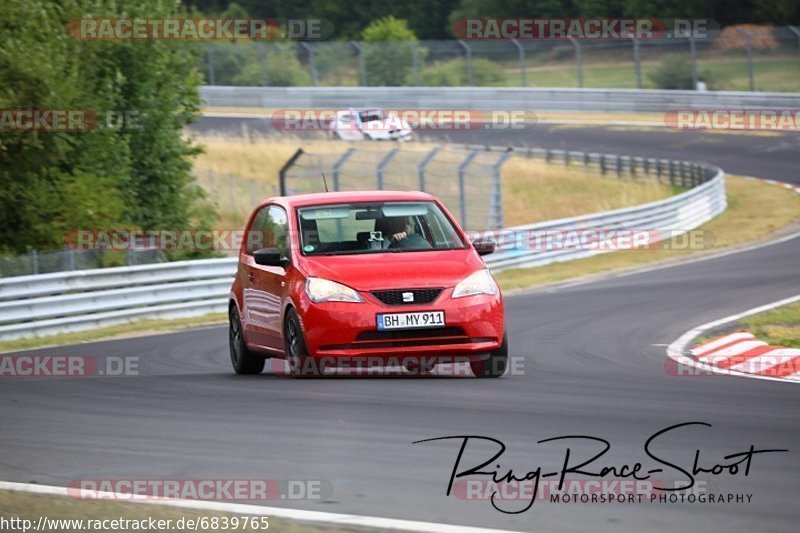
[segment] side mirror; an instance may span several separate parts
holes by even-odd
[[[256,263],[260,265],[285,267],[289,265],[289,260],[281,255],[277,248],[263,248],[265,249],[260,249],[253,252],[253,256]]]
[[[490,254],[494,252],[496,248],[496,242],[491,239],[480,239],[482,240],[477,240],[472,243],[476,250],[479,255],[482,256]]]

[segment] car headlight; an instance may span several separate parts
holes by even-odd
[[[317,303],[334,301],[341,302],[361,302],[363,301],[359,294],[351,288],[339,283],[329,280],[321,278],[310,277],[306,281],[306,293],[313,302]]]
[[[488,270],[483,269],[475,272],[457,284],[453,291],[452,298],[457,298],[475,295],[484,294],[492,295],[497,294],[498,288],[496,283]]]

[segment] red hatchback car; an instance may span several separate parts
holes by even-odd
[[[293,376],[337,366],[352,368],[365,364],[402,365],[409,371],[428,372],[438,363],[467,362],[477,377],[500,377],[506,370],[508,348],[501,291],[479,256],[494,251],[494,242],[471,243],[445,207],[434,196],[419,192],[370,191],[324,193],[270,198],[251,214],[239,256],[238,271],[229,296],[229,339],[232,364],[237,374],[260,374],[268,357],[288,359]]]

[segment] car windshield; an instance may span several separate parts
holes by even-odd
[[[453,225],[435,202],[380,202],[376,203],[350,203],[315,206],[298,209],[302,253],[306,255],[334,255],[464,249],[466,245]]]
[[[365,111],[360,113],[360,117],[362,122],[366,122],[379,121],[383,120],[383,114],[381,111],[374,110],[370,111]]]

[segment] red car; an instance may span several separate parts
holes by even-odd
[[[419,192],[370,191],[324,193],[271,198],[262,203],[251,215],[239,255],[238,271],[229,296],[229,341],[232,364],[237,374],[260,374],[267,358],[286,358],[294,376],[338,366],[353,368],[365,365],[404,365],[408,371],[429,372],[438,363],[467,362],[477,377],[500,377],[506,370],[508,348],[501,291],[479,256],[495,251],[493,241],[471,243],[445,207],[434,196]]]

